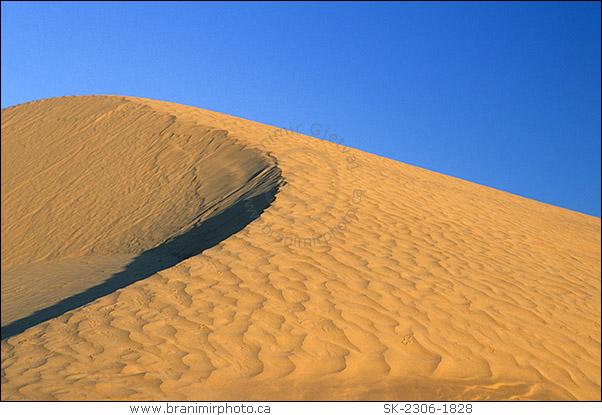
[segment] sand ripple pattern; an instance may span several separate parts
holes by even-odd
[[[341,187],[334,189],[330,178],[316,173],[295,174],[293,160],[278,163],[286,182],[270,208],[248,226],[212,248],[163,271],[2,342],[2,399],[253,400],[385,400],[599,400],[600,392],[600,219],[590,217],[354,150],[343,153],[339,145],[296,134],[282,134],[265,147],[265,140],[276,128],[224,115],[168,103],[146,101],[153,109],[181,120],[220,128],[239,141],[277,156],[290,149],[303,147],[327,157],[337,169]],[[332,200],[336,191],[336,203],[316,222],[303,213],[315,208],[315,199]],[[347,218],[346,226],[329,240],[307,244],[295,242],[327,233],[343,219]],[[360,166],[349,170],[349,152]]]

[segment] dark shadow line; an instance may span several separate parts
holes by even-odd
[[[199,254],[238,232],[259,216],[273,201],[278,190],[279,180],[276,180],[274,186],[266,191],[254,197],[242,200],[213,217],[201,222],[190,230],[165,242],[158,246],[142,253],[138,256],[122,271],[114,275],[104,282],[63,300],[53,305],[1,327],[1,341],[23,332],[27,329],[89,303],[99,298],[114,292],[131,284],[149,277],[160,271],[171,267],[188,258]]]

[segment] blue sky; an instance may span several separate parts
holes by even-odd
[[[39,3],[1,2],[1,104],[2,108],[34,100],[64,95],[109,94],[144,97],[192,105],[277,126],[323,124],[352,147],[526,197],[599,217],[601,210],[601,2],[579,3],[274,3],[164,3],[160,2],[102,3]]]

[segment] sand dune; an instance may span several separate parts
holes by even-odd
[[[167,400],[600,400],[600,263],[601,219],[541,203],[289,131],[209,111],[141,98],[91,96],[48,99],[2,109],[2,399]]]

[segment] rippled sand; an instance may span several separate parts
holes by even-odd
[[[538,202],[338,145],[339,137],[321,140],[243,119],[181,105],[128,97],[88,96],[49,99],[2,109],[2,400],[600,400],[600,366],[600,219]]]

